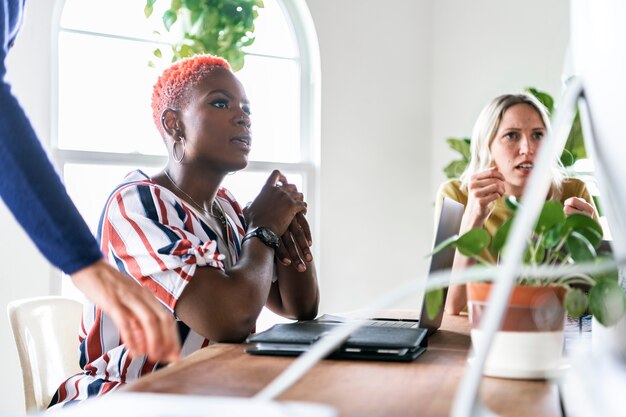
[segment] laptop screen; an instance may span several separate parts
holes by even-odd
[[[440,243],[459,232],[461,222],[465,207],[461,204],[451,199],[444,197],[442,204],[438,222],[435,232],[435,237],[433,245],[433,249]],[[436,271],[444,270],[452,268],[455,254],[455,250],[452,246],[432,256],[429,271],[429,276]],[[444,288],[444,297],[442,306],[436,317],[429,319],[424,303],[424,297],[422,297],[422,310],[420,320],[420,327],[428,329],[428,334],[431,334],[439,328],[442,321],[447,293],[447,288]]]

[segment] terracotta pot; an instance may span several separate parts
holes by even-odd
[[[564,316],[563,300],[566,291],[563,287],[549,286],[515,286],[509,299],[508,308],[501,327],[502,331],[554,331],[563,330]],[[467,287],[468,303],[472,303],[475,308],[470,310],[470,317],[473,328],[478,328],[492,287],[492,283],[469,283]]]
[[[566,292],[564,288],[553,286],[515,286],[511,295],[501,328],[493,341],[484,371],[484,375],[500,377],[528,379],[540,379],[556,376],[564,367],[562,356],[563,344],[563,327],[565,315],[563,307],[563,300]],[[472,342],[474,346],[481,342],[482,334],[480,323],[485,312],[492,284],[488,283],[469,283],[467,287],[468,302],[471,325]]]

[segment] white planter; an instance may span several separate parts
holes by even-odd
[[[592,351],[594,355],[600,355],[609,354],[626,362],[626,315],[615,326],[606,327],[601,324],[594,318],[592,322]]]
[[[559,376],[568,366],[563,359],[564,334],[563,329],[565,315],[562,304],[565,290],[559,287],[547,287],[515,286],[511,295],[501,328],[496,334],[490,348],[483,374],[487,376],[518,379],[545,379]],[[472,327],[471,333],[472,343],[475,351],[483,342],[483,332],[480,327],[481,321],[487,307],[492,284],[482,283],[471,283],[467,285],[469,314]]]

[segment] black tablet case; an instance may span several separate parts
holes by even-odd
[[[356,359],[394,361],[412,361],[425,351],[427,340],[427,330],[419,328],[377,327],[365,326],[358,329],[335,351],[327,357],[337,359]],[[251,336],[245,341],[254,344],[245,351],[257,355],[297,356],[309,349],[312,344],[341,324],[323,323],[312,321],[278,324],[263,332]]]

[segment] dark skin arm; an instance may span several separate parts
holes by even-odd
[[[272,286],[272,278],[275,255],[274,250],[264,245],[260,239],[252,238],[245,241],[237,264],[223,272],[215,268],[207,267],[200,267],[195,271],[194,277],[184,290],[176,306],[176,314],[196,332],[210,340],[236,342],[244,340],[250,333],[262,308],[266,303],[280,314],[295,318],[308,317],[305,313],[317,312],[318,294],[314,268],[307,268],[306,279],[299,279],[305,285],[285,283],[279,290],[281,282],[291,279],[293,274],[278,272],[279,281]],[[279,171],[274,171],[259,195],[247,210],[250,229],[257,227],[267,227],[279,235],[285,234],[295,215],[305,209],[304,203],[293,198],[289,192],[278,185],[284,177]],[[277,288],[271,292],[278,294],[270,296],[271,287]]]
[[[272,286],[269,296],[267,306],[274,312],[285,317],[298,320],[309,320],[315,318],[318,312],[319,296],[319,291],[316,274],[315,267],[309,252],[310,262],[302,261],[300,267],[285,265],[277,262],[277,273],[278,279]],[[308,223],[303,215],[298,224],[303,225],[308,229]],[[307,259],[301,253],[297,255],[301,259]],[[299,246],[292,241],[294,248]],[[283,237],[283,242],[287,237]]]

